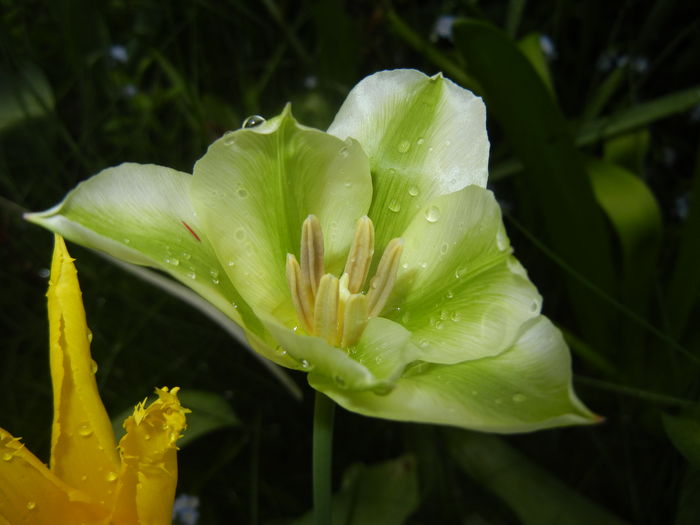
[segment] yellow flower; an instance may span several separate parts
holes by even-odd
[[[50,464],[48,468],[17,439],[0,427],[0,525],[41,524],[62,525],[165,525],[171,523],[172,507],[177,479],[176,442],[185,426],[185,414],[190,411],[180,406],[177,396],[178,388],[155,389],[159,398],[147,407],[144,401],[137,405],[132,415],[123,423],[127,432],[117,448],[109,418],[99,396],[94,375],[96,368],[89,351],[90,333],[87,327],[76,270],[61,237],[56,235],[49,288],[47,292],[50,329],[50,361],[54,400],[54,410]]]

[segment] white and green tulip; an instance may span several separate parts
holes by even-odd
[[[435,423],[493,432],[519,432],[599,420],[578,399],[572,389],[570,355],[560,332],[540,313],[542,299],[512,252],[497,202],[486,186],[489,145],[485,125],[485,109],[481,99],[439,75],[430,78],[413,69],[380,72],[361,81],[351,92],[327,132],[299,125],[288,107],[280,115],[258,125],[229,132],[212,144],[195,166],[193,175],[154,165],[125,164],[105,170],[77,186],[58,206],[27,218],[78,243],[104,251],[127,262],[158,268],[195,290],[242,327],[252,348],[279,365],[307,372],[309,384],[349,410],[371,416],[406,421]]]

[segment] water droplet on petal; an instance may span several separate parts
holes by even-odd
[[[450,316],[450,319],[454,322],[458,322],[461,320],[461,316],[460,312],[456,311],[453,311]]]
[[[248,196],[248,191],[244,188],[239,188],[236,193],[239,198],[242,199],[246,199]]]
[[[182,257],[186,260],[190,260],[191,258],[191,254],[187,252],[182,252]]]
[[[13,458],[14,457],[12,452],[6,451],[2,453],[2,460],[8,462],[12,460]]]
[[[227,266],[231,267],[235,266],[235,261],[231,260],[227,262]]]
[[[91,330],[89,329],[87,329],[87,331],[86,335],[88,343],[91,343],[93,339],[93,334]]]
[[[339,150],[338,155],[338,156],[344,159],[348,157],[349,155],[349,150],[347,147],[343,147]]]
[[[424,138],[420,137],[417,141],[417,145],[423,145],[425,141]]]
[[[94,374],[96,374],[98,370],[98,366],[96,361],[93,359],[91,359],[91,372]]]
[[[425,217],[428,222],[433,223],[437,222],[440,217],[440,211],[437,206],[431,205],[425,211]]]
[[[93,434],[93,430],[89,423],[86,422],[81,424],[78,429],[78,434],[83,437],[88,437],[92,435]]]
[[[400,201],[396,199],[392,199],[388,206],[388,209],[393,212],[399,212],[401,208],[401,205]]]
[[[533,300],[530,306],[530,311],[533,313],[539,312],[538,311],[540,307],[539,301],[535,299],[536,300]]]
[[[164,260],[165,263],[168,264],[175,266],[178,266],[180,263],[179,259],[171,257],[166,257]]]
[[[527,398],[524,394],[520,393],[517,393],[512,396],[512,398],[513,402],[520,403],[524,402]]]
[[[240,241],[242,241],[244,238],[245,240],[246,235],[245,231],[241,228],[238,228],[235,232],[235,238]]]
[[[126,238],[123,238],[123,243],[128,244],[130,243],[130,239]]]
[[[343,388],[346,386],[346,382],[343,377],[342,377],[339,375],[335,375],[334,377],[334,381],[339,387]]]
[[[194,271],[190,271],[186,273],[186,275],[187,277],[193,280],[197,279],[195,278],[197,277],[195,272]]]
[[[266,120],[265,118],[259,115],[251,115],[244,120],[241,127],[244,128],[253,128],[262,125]]]
[[[454,292],[452,289],[448,289],[445,296],[448,299],[452,299],[454,296]]]
[[[35,501],[28,501],[26,505],[27,510],[31,510],[30,511],[35,509],[37,505]]]
[[[400,153],[406,153],[410,148],[411,144],[408,140],[404,140],[399,143],[399,144],[397,148]]]
[[[455,272],[455,277],[456,279],[460,279],[466,275],[467,271],[468,270],[466,266],[461,266],[463,267],[459,267]]]
[[[223,141],[224,145],[228,146],[232,146],[236,141],[236,139],[233,131],[227,131],[223,136]]]
[[[310,364],[306,359],[302,359],[300,362],[301,366],[305,369],[309,369],[311,365]]]
[[[448,243],[444,243],[441,245],[440,252],[443,256],[444,255],[446,254],[449,248],[449,244]]]
[[[408,192],[410,196],[414,197],[418,196],[420,192],[418,187],[416,185],[412,185],[408,188]]]
[[[114,482],[117,480],[118,476],[115,472],[109,472],[106,476],[106,481],[112,483],[110,482]]]

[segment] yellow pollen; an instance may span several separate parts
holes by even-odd
[[[300,264],[293,254],[288,254],[286,261],[286,275],[297,317],[307,333],[323,339],[333,346],[348,347],[358,342],[369,319],[380,315],[388,300],[395,283],[400,257],[403,250],[403,240],[399,238],[392,239],[388,244],[379,262],[375,276],[371,280],[367,294],[362,291],[374,255],[374,229],[372,221],[366,215],[357,221],[355,235],[348,256],[344,271],[340,278],[324,272],[324,247],[320,223],[314,215],[309,215],[302,225]]]

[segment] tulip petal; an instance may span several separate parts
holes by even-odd
[[[323,132],[301,126],[295,121],[288,106],[281,115],[257,127],[244,129],[229,133],[211,145],[207,153],[195,164],[192,188],[192,202],[230,279],[253,308],[275,313],[280,317],[295,317],[285,274],[286,255],[299,253],[302,223],[312,213],[320,222],[325,244],[325,265],[330,273],[339,273],[352,240],[357,219],[366,213],[369,207],[372,191],[367,158],[356,141],[344,142]]]
[[[77,243],[105,252],[129,263],[154,267],[171,275],[203,296],[237,323],[241,324],[241,314],[248,311],[236,291],[229,282],[189,201],[190,175],[160,166],[127,163],[105,170],[78,185],[60,204],[44,212],[27,214],[26,219],[56,232]]]
[[[106,510],[93,501],[84,493],[69,486],[56,476],[17,439],[0,428],[0,523],[8,523],[12,525],[55,525],[59,516],[62,523],[83,523],[92,525],[105,524],[108,516]]]
[[[429,362],[448,364],[499,354],[515,341],[523,323],[539,315],[541,298],[520,264],[511,255],[511,248],[503,226],[499,207],[491,192],[476,186],[470,186],[452,194],[436,197],[418,213],[403,234],[405,244],[393,297],[388,304],[396,307],[387,311],[386,316],[400,323],[413,333],[413,339],[425,354],[424,359]]]
[[[190,411],[181,406],[177,397],[178,388],[168,389],[156,389],[159,398],[146,407],[145,401],[136,406],[133,414],[124,423],[126,433],[119,443],[122,462],[122,471],[114,479],[117,491],[114,512],[114,525],[126,525],[134,523],[140,523],[152,525],[170,525],[172,518],[172,509],[177,481],[176,442],[186,426],[186,414]]]
[[[76,270],[62,238],[56,234],[48,297],[50,336],[50,360],[54,402],[54,411],[51,452],[51,471],[66,483],[85,492],[97,500],[104,499],[110,488],[106,477],[109,472],[115,472],[119,465],[111,423],[100,398],[94,375],[96,368],[90,354],[89,341],[91,336],[87,326]]]
[[[567,425],[594,423],[600,420],[579,401],[572,389],[570,359],[568,350],[560,332],[545,317],[541,316],[528,324],[515,344],[505,352],[497,356],[451,365],[429,364],[415,364],[406,371],[393,390],[384,396],[370,392],[352,392],[339,388],[325,377],[309,376],[310,383],[348,410],[370,416],[394,420],[441,424],[483,431],[504,433],[525,432]]]
[[[389,240],[399,235],[410,221],[414,213],[435,196],[452,192],[472,184],[486,187],[489,147],[485,124],[485,108],[482,100],[439,74],[429,77],[418,71],[405,69],[379,72],[364,79],[352,89],[328,130],[329,133],[343,139],[351,137],[359,141],[370,160],[374,189],[374,196],[369,216],[374,221],[377,233],[377,251],[381,253]]]
[[[299,334],[281,324],[272,317],[262,317],[268,330],[280,343],[280,351],[293,357],[301,364],[300,369],[308,371],[311,376],[327,376],[340,388],[356,391],[372,389],[383,391],[393,388],[395,382],[409,363],[419,358],[420,352],[410,340],[411,334],[400,325],[386,319],[376,318],[370,320],[358,344],[348,349],[343,349],[332,346],[321,338]]]

